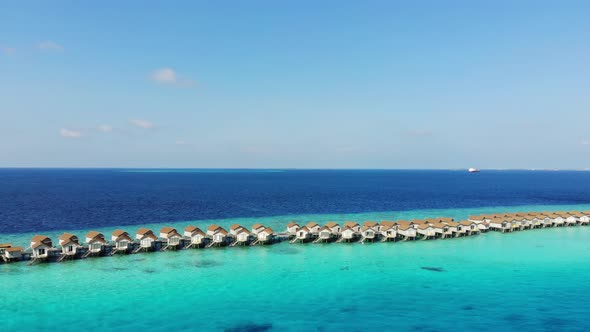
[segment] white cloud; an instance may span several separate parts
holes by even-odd
[[[152,72],[151,76],[151,80],[157,83],[162,84],[182,86],[191,86],[195,83],[192,80],[185,78],[179,76],[174,69],[170,68],[161,68]]]
[[[580,143],[582,145],[590,145],[590,140],[581,140]]]
[[[175,144],[180,145],[186,145],[187,143],[186,141],[182,140],[176,140]]]
[[[173,69],[169,68],[160,68],[162,69],[155,70],[152,74],[152,80],[159,83],[170,84],[176,84],[178,81],[177,75],[175,71]]]
[[[146,129],[150,129],[154,128],[154,124],[146,120],[138,119],[132,119],[134,120],[130,120],[130,122],[131,124],[140,128]]]
[[[102,132],[111,132],[113,131],[113,127],[109,125],[105,124],[98,126],[98,130]]]
[[[82,136],[81,132],[73,130],[70,130],[65,128],[61,128],[60,131],[59,130],[61,136],[67,138],[79,138]]]
[[[10,47],[2,47],[3,54],[4,53],[10,55],[15,54],[16,52],[16,48]]]
[[[38,48],[45,51],[56,51],[60,52],[64,50],[64,48],[59,44],[55,42],[48,40],[46,41],[41,42],[38,44]]]

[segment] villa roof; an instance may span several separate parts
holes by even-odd
[[[342,228],[342,232],[343,232],[347,230],[353,231],[354,233],[354,231],[351,227],[347,226],[344,226],[343,230]]]
[[[261,228],[265,228],[265,226],[259,223],[257,223],[253,225],[252,228],[253,230],[257,230]]]
[[[129,234],[125,231],[120,229],[118,229],[112,232],[112,236],[119,237],[123,235],[127,235]]]
[[[220,233],[224,235],[228,235],[228,233],[224,228],[220,227],[216,232],[216,233]]]
[[[473,222],[466,220],[461,220],[463,221],[459,221],[459,224],[467,226],[475,224]]]
[[[270,235],[271,234],[275,233],[274,232],[271,228],[266,228],[262,231]]]
[[[371,230],[374,231],[373,227],[367,225],[363,225],[365,226],[362,226],[361,231]]]
[[[321,231],[326,230],[331,232],[331,228],[326,225],[327,226],[323,226],[320,230]]]
[[[248,229],[244,228],[242,228],[238,230],[237,233],[238,234],[244,233],[248,234],[252,234],[251,233]]]
[[[50,238],[46,236],[42,235],[36,235],[32,238],[31,242],[32,242],[31,248],[36,248],[42,245],[45,245],[50,247],[52,246],[52,242]]]
[[[404,230],[414,227],[412,226],[413,224],[409,221],[403,220],[399,220],[396,222],[400,229]]]
[[[136,234],[141,235],[146,235],[152,233],[153,233],[153,231],[149,229],[145,228],[141,228],[137,230]]]
[[[459,222],[449,221],[445,221],[442,223],[444,223],[451,227],[455,227],[461,224],[457,223]]]
[[[96,241],[101,243],[106,244],[106,241],[103,234],[99,232],[95,231],[90,231],[86,236],[86,242]]]
[[[12,245],[10,244],[0,244],[0,249],[3,249],[12,247]]]
[[[215,224],[210,225],[207,229],[207,231],[216,231],[221,228],[221,227]]]
[[[293,222],[288,223],[287,226],[289,228],[296,226],[299,226],[299,224],[296,224],[298,223],[291,221]]]
[[[192,226],[188,226],[183,230],[186,232],[192,233],[196,233],[201,235],[205,235],[205,234],[200,228],[190,225]]]
[[[422,223],[417,223],[417,224],[415,223],[419,229],[426,229],[431,227],[430,224]]]
[[[19,246],[15,247],[6,248],[7,253],[8,252],[22,252],[23,250],[23,248]]]
[[[300,231],[304,231],[309,233],[310,231],[308,227],[307,226],[304,226],[298,230]]]
[[[393,221],[389,221],[383,220],[385,221],[381,221],[381,225],[384,226],[391,227],[395,225],[395,222]]]
[[[313,221],[309,222],[306,224],[306,227],[311,228],[317,227],[320,225],[316,222]]]
[[[166,237],[167,238],[175,236],[181,236],[175,228],[169,227],[163,227],[160,231],[161,234],[166,234],[165,238]]]
[[[351,228],[359,226],[360,225],[356,222],[352,221],[346,221],[344,224],[345,227],[351,227]]]
[[[78,238],[76,235],[69,233],[63,233],[59,238],[60,243],[67,243],[71,242],[77,244],[78,244]]]
[[[332,228],[338,226],[339,226],[338,223],[331,221],[330,221],[326,223],[326,226],[330,228]]]
[[[380,225],[377,222],[373,221],[365,221],[364,224],[364,226],[373,227]]]
[[[234,230],[234,231],[241,228],[245,228],[244,227],[238,224],[233,224],[230,228],[230,230]]]

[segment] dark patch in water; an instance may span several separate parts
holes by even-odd
[[[470,305],[465,305],[460,308],[463,310],[469,311],[474,310],[474,306]]]
[[[355,312],[357,311],[357,307],[353,306],[347,306],[340,308],[340,312],[347,313]]]
[[[270,331],[272,328],[272,323],[264,323],[260,324],[252,323],[243,323],[245,324],[241,324],[231,327],[227,328],[223,331],[228,332],[261,332]]]
[[[338,270],[344,271],[348,271],[349,269],[349,267],[347,266],[343,267],[342,267]]]
[[[543,307],[539,307],[538,306],[537,311],[544,312],[550,311],[549,310],[549,308]]]
[[[414,331],[435,331],[430,326],[422,324],[417,324],[419,325],[415,325],[411,326],[411,330]]]
[[[423,288],[428,289],[433,288],[429,285],[424,285]]]
[[[286,247],[287,248],[282,248],[276,251],[277,253],[281,254],[292,255],[300,253],[300,250],[294,248]]]
[[[114,267],[110,270],[119,271],[128,270],[128,268],[120,267]]]
[[[201,268],[209,268],[222,265],[222,263],[217,261],[211,260],[201,260],[203,261],[198,261],[193,264],[194,267]]]
[[[510,315],[506,315],[502,318],[506,321],[511,322],[520,322],[524,320],[526,318],[522,315],[518,314],[508,314]]]
[[[136,259],[129,260],[132,262],[136,262],[143,261],[147,260],[144,258],[138,258]]]
[[[549,317],[542,320],[544,328],[549,331],[564,330],[564,328],[569,322],[566,320],[560,318],[554,317]]]
[[[545,246],[543,245],[536,245],[537,248],[541,248]]]
[[[432,267],[425,266],[421,267],[421,269],[430,271],[439,272],[445,272],[446,270],[444,268],[440,267]]]
[[[151,273],[155,273],[156,271],[155,269],[147,268],[148,269],[144,269],[143,272],[151,274]]]

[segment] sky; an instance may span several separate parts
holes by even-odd
[[[590,1],[288,1],[22,1],[0,1],[0,167],[325,168],[538,168],[581,169],[590,168]]]

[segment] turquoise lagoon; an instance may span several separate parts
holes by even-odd
[[[434,331],[478,330],[487,331],[509,330],[589,331],[588,312],[590,305],[590,226],[533,230],[504,234],[492,232],[468,238],[397,243],[351,244],[280,244],[262,247],[226,248],[153,253],[88,259],[62,263],[29,266],[25,263],[0,265],[0,320],[3,331],[24,330],[96,331],[101,330],[124,331],[348,331],[385,330]],[[287,220],[353,220],[408,219],[431,216],[450,216],[461,218],[474,213],[528,210],[587,210],[590,206],[560,206],[499,207],[476,209],[412,211],[400,213],[378,213],[355,215],[326,215],[224,220],[213,221],[226,226],[236,221],[249,226],[255,222],[264,222],[282,231]],[[29,241],[31,234],[0,235],[0,241],[23,245]],[[199,221],[194,223],[206,227],[208,222]],[[179,228],[189,223],[172,223]],[[82,238],[86,230],[77,230]]]

